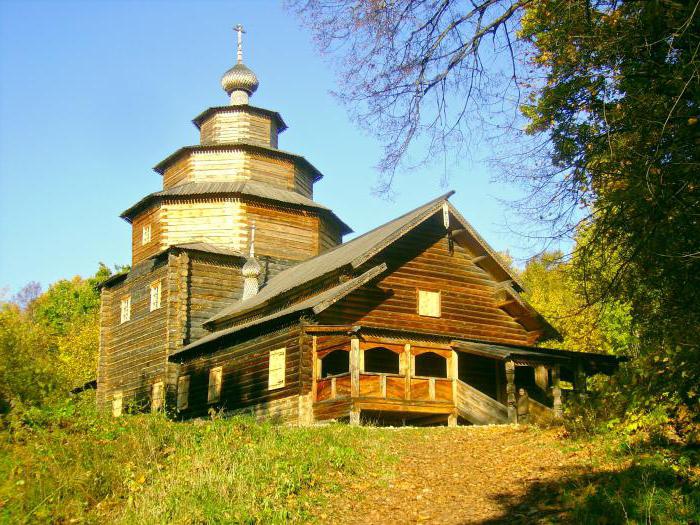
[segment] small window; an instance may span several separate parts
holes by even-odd
[[[427,291],[423,290],[418,290],[418,314],[422,316],[435,317],[441,317],[441,296],[440,292]]]
[[[120,318],[122,323],[129,321],[131,317],[131,296],[127,296],[121,299],[121,316]]]
[[[112,401],[112,413],[113,417],[119,417],[122,412],[123,400],[123,396],[121,391],[119,391],[114,393]]]
[[[270,352],[269,361],[269,377],[268,386],[269,390],[278,389],[285,386],[285,366],[286,348],[282,348]]]
[[[142,231],[142,245],[148,244],[151,240],[151,226],[152,225],[148,224],[143,226]]]
[[[189,375],[185,375],[178,378],[177,403],[177,409],[181,411],[188,408],[190,377]]]
[[[220,366],[211,369],[209,374],[208,397],[208,403],[215,403],[219,401],[221,396],[222,380],[222,367]]]
[[[161,282],[160,280],[150,285],[150,311],[158,310],[161,306]]]
[[[159,411],[163,409],[164,401],[164,385],[163,381],[159,381],[152,385],[151,406],[151,411],[155,412]]]

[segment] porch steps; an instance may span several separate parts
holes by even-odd
[[[507,407],[466,383],[456,379],[456,393],[455,404],[460,416],[475,425],[508,423]]]

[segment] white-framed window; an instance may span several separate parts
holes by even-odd
[[[418,314],[422,316],[433,317],[441,317],[441,293],[439,292],[422,290],[418,290],[417,306]]]
[[[123,399],[123,395],[121,391],[118,391],[113,394],[112,403],[112,413],[113,417],[119,417],[122,413]]]
[[[221,366],[210,369],[209,375],[208,394],[208,403],[215,403],[219,401],[221,396],[222,382],[222,367]]]
[[[177,397],[177,409],[181,411],[188,408],[190,377],[189,375],[183,375],[178,378]]]
[[[131,318],[131,295],[123,297],[121,301],[121,315],[120,319],[122,323],[129,321]]]
[[[150,311],[158,310],[161,306],[161,280],[155,282],[150,285]]]
[[[285,372],[286,348],[281,348],[270,352],[269,359],[269,368],[268,389],[271,390],[281,388],[285,386]]]
[[[142,245],[148,244],[151,240],[151,224],[147,224],[142,227]]]
[[[152,385],[151,402],[151,411],[156,412],[162,410],[164,405],[164,381],[158,381]]]

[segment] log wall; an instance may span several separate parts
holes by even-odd
[[[164,379],[166,368],[167,329],[169,309],[168,262],[161,260],[157,262],[149,261],[134,269],[127,280],[109,289],[103,289],[100,326],[100,349],[98,379],[98,402],[104,405],[110,403],[114,392],[122,391],[125,409],[128,405],[149,406],[151,385]],[[150,284],[161,281],[161,308],[150,312]],[[121,323],[121,301],[126,295],[131,295],[131,320]]]
[[[163,248],[161,225],[161,215],[160,208],[154,207],[144,212],[134,219],[132,225],[132,266],[147,258],[159,253]],[[142,244],[143,236],[142,238],[143,228],[146,224],[151,226],[151,240],[146,244]]]
[[[298,401],[300,390],[300,331],[298,326],[293,326],[266,333],[242,342],[229,344],[212,353],[189,360],[180,366],[180,375],[190,375],[189,406],[182,414],[185,418],[206,415],[210,408],[221,410],[236,410],[266,405],[282,407],[287,406],[286,410],[279,409],[273,414],[283,420],[291,422],[298,416],[298,405],[291,401],[286,405],[279,400],[291,397]],[[285,366],[285,387],[273,390],[268,390],[269,355],[270,351],[286,347]],[[209,370],[218,366],[222,367],[222,388],[220,401],[210,405],[207,401]]]
[[[312,181],[311,174],[296,165],[293,160],[276,156],[262,152],[252,152],[231,146],[231,150],[217,151],[190,151],[167,167],[163,175],[163,185],[165,189],[187,182],[231,182],[245,180],[250,180],[268,184],[275,187],[291,191],[295,191],[307,197],[313,198]]]
[[[200,141],[202,145],[244,142],[276,148],[278,143],[278,137],[276,125],[273,119],[268,116],[252,114],[242,110],[236,111],[214,112],[210,118],[201,123],[200,130]]]

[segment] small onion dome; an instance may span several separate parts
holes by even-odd
[[[242,273],[243,277],[248,278],[256,278],[260,275],[261,271],[261,267],[257,260],[253,255],[247,259],[242,268]]]
[[[250,95],[252,95],[257,89],[259,85],[259,82],[254,72],[242,63],[237,63],[222,76],[221,85],[228,95],[230,95],[235,91],[243,91]]]

